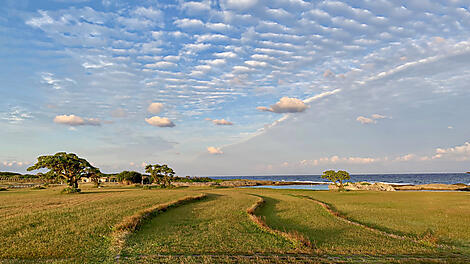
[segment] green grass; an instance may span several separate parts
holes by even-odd
[[[470,252],[470,193],[466,192],[308,192],[302,191],[303,194],[330,204],[343,214],[349,218],[354,219],[369,226],[373,226],[399,234],[406,235],[420,239],[425,235],[430,233],[438,239],[438,242],[447,243],[460,247],[464,251]]]
[[[140,188],[109,186],[101,189],[82,187],[82,194],[60,194],[61,188],[11,190],[0,193],[0,261],[5,263],[21,261],[71,263],[94,262],[115,263],[115,253],[112,249],[113,228],[132,216],[185,197],[207,193],[207,198],[185,203],[160,212],[142,223],[139,228],[127,237],[122,246],[121,261],[132,263],[176,262],[181,263],[276,263],[310,262],[312,257],[321,262],[389,262],[400,263],[457,262],[464,263],[470,260],[469,244],[470,240],[470,194],[463,192],[437,193],[433,192],[341,192],[286,190],[219,188],[185,188],[144,190]],[[297,233],[309,239],[313,246],[311,251],[300,250],[295,243],[276,232],[268,232],[252,221],[246,212],[261,196],[266,202],[254,212],[271,228],[283,232]],[[386,232],[403,235],[412,238],[403,240],[392,238],[340,220],[304,195],[327,203],[349,219]],[[436,238],[436,243],[417,243],[412,240],[425,237]]]
[[[297,231],[307,236],[315,247],[316,251],[321,254],[350,254],[354,255],[365,254],[427,254],[436,252],[434,248],[416,244],[410,241],[404,241],[384,236],[354,225],[348,225],[332,216],[319,205],[309,200],[295,197],[288,195],[265,191],[262,195],[266,201],[265,206],[260,209],[257,213],[265,217],[268,225],[275,229],[288,231]]]
[[[127,243],[128,247],[123,250],[123,256],[136,255],[177,254],[242,254],[269,253],[294,253],[294,247],[290,242],[271,234],[263,232],[247,217],[246,209],[256,202],[256,197],[230,189],[223,191],[211,191],[209,197],[202,201],[185,205],[171,210],[147,223],[140,230],[130,237]]]

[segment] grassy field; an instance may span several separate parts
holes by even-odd
[[[470,194],[464,192],[446,193],[424,192],[341,192],[231,188],[190,188],[143,190],[138,188],[110,186],[101,189],[85,188],[83,194],[61,195],[59,187],[42,190],[11,190],[0,192],[0,262],[64,262],[69,263],[92,262],[115,262],[118,255],[121,262],[157,262],[198,263],[202,262],[269,263],[275,262],[284,263],[320,261],[325,262],[355,262],[359,261],[409,263],[420,262],[470,262]],[[191,201],[152,215],[136,230],[125,238],[117,257],[113,242],[113,228],[132,216],[158,205],[205,193],[205,199]],[[251,220],[246,211],[261,198],[265,201],[255,212],[274,233],[261,228]],[[350,224],[331,214],[308,197],[327,203],[345,217],[364,226]],[[302,247],[278,233],[298,233],[310,241],[311,247]],[[385,235],[380,231],[405,237],[400,239]]]

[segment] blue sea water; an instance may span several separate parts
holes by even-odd
[[[470,185],[470,174],[462,173],[422,173],[418,174],[352,174],[350,181],[355,182],[361,181],[372,182],[380,182],[403,185],[410,184],[416,185],[417,184],[429,184],[434,183],[451,184],[462,183]],[[261,180],[299,182],[322,183],[327,183],[328,181],[319,175],[272,175],[270,176],[224,176],[210,177],[216,179],[240,179]]]

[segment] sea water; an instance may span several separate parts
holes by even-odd
[[[352,174],[350,182],[357,182],[362,181],[374,183],[375,182],[380,182],[399,185],[410,185],[439,183],[444,184],[453,184],[462,183],[470,185],[470,174],[464,173],[421,173],[417,174]],[[328,183],[328,180],[324,179],[319,175],[269,175],[267,176],[224,176],[210,177],[216,179],[238,179],[261,180],[276,181],[297,182],[317,184],[319,183],[323,184]],[[278,187],[282,189],[282,186]]]

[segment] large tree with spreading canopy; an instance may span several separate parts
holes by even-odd
[[[41,169],[48,169],[50,170],[44,174],[50,179],[64,179],[70,187],[74,189],[78,189],[78,182],[82,176],[90,176],[90,174],[96,175],[99,174],[99,170],[93,166],[86,160],[82,158],[79,158],[76,154],[63,152],[60,152],[53,155],[46,155],[38,157],[36,164],[35,164],[27,169],[29,171]]]

